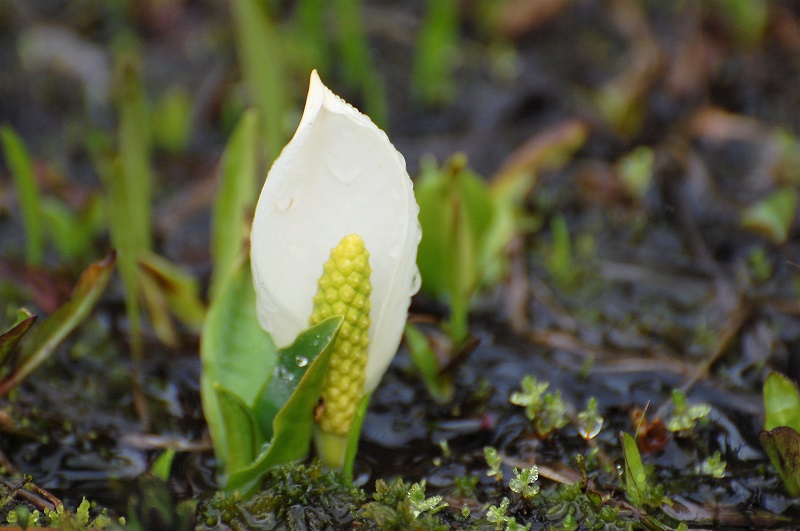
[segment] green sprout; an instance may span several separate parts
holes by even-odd
[[[708,475],[716,479],[721,479],[725,476],[725,472],[727,464],[721,457],[721,453],[717,451],[705,459],[702,463],[695,467],[695,473],[704,475]]]
[[[442,496],[434,496],[426,498],[425,493],[426,483],[424,479],[421,483],[414,483],[408,491],[408,496],[411,506],[411,511],[415,518],[424,513],[435,514],[448,507],[447,503],[442,501]]]
[[[634,438],[627,433],[621,433],[621,440],[623,448],[624,466],[622,473],[624,482],[623,486],[628,499],[634,507],[641,508],[648,506],[659,506],[663,498],[663,485],[653,486],[648,482],[647,471],[642,461],[640,452]]]
[[[792,380],[777,372],[769,373],[765,382],[763,391],[766,414],[764,429],[759,435],[760,441],[771,462],[776,469],[783,482],[787,492],[794,497],[800,496],[800,393]]]
[[[518,523],[514,517],[506,514],[510,504],[510,500],[504,497],[499,506],[491,505],[486,508],[486,520],[495,524],[496,529],[508,531],[520,531],[530,529],[530,524],[523,525]]]
[[[535,429],[540,436],[545,436],[554,430],[562,428],[567,425],[566,405],[559,390],[554,394],[545,392],[549,386],[549,382],[538,382],[533,376],[527,375],[521,381],[522,391],[511,393],[510,402],[516,405],[525,407],[527,418],[534,422]]]
[[[502,481],[502,472],[499,470],[502,463],[502,457],[500,456],[495,448],[488,446],[484,448],[485,459],[490,469],[486,472],[487,476],[495,476],[500,481]]]
[[[529,468],[525,468],[520,471],[516,467],[514,470],[515,478],[509,482],[509,488],[514,492],[521,495],[526,501],[532,498],[540,491],[540,486],[533,484],[539,479],[538,468],[535,464]]]
[[[667,424],[667,429],[672,432],[687,432],[694,429],[698,420],[704,418],[710,413],[711,409],[709,405],[701,403],[689,405],[687,402],[686,395],[678,389],[672,390],[672,399],[674,406],[673,414]]]

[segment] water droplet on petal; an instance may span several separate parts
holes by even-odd
[[[418,268],[415,268],[415,271],[412,277],[411,287],[409,295],[415,295],[419,290],[421,286],[421,276]]]
[[[281,211],[285,211],[289,210],[292,206],[294,201],[292,196],[285,195],[278,198],[274,203],[276,208]]]
[[[302,356],[297,356],[295,360],[299,368],[300,367],[304,367],[308,364],[308,360],[306,357]]]

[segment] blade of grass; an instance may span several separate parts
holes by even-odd
[[[42,261],[44,245],[44,226],[42,222],[40,196],[31,160],[22,140],[10,126],[3,124],[0,128],[0,139],[18,196],[26,238],[25,243],[26,261],[27,265],[39,265]]]
[[[328,72],[328,66],[332,60],[326,32],[325,9],[328,0],[298,0],[295,12],[295,21],[296,31],[294,32],[298,39],[297,45],[302,47],[304,65],[307,71],[315,69],[324,74]]]
[[[382,128],[386,128],[388,120],[388,115],[385,91],[382,81],[378,75],[370,56],[369,45],[361,18],[362,6],[362,0],[334,0],[333,5],[338,28],[338,37],[342,63],[348,83],[361,89],[364,100],[365,111],[371,118],[375,124]]]
[[[56,348],[89,314],[105,289],[116,262],[116,254],[113,252],[105,258],[89,266],[82,274],[69,300],[57,310],[39,327],[33,330],[23,344],[19,364],[10,375],[0,382],[0,396],[5,395],[28,376],[46,360]]]
[[[257,158],[256,150],[258,125],[258,114],[256,110],[251,109],[244,112],[227,145],[221,162],[221,179],[220,190],[213,209],[211,233],[211,251],[213,266],[209,299],[213,301],[218,296],[222,284],[222,280],[226,278],[241,252],[242,244],[246,240],[249,230],[246,214],[251,214],[255,198]]]
[[[118,141],[119,158],[121,165],[121,184],[127,205],[127,215],[124,223],[130,227],[126,229],[128,237],[133,238],[133,248],[139,250],[151,248],[152,187],[153,177],[150,165],[151,135],[148,119],[148,112],[137,66],[131,52],[124,52],[118,58],[117,96],[119,120]]]
[[[454,93],[454,82],[451,74],[457,49],[459,17],[458,4],[457,0],[428,0],[425,17],[419,33],[415,55],[413,77],[416,89],[424,102],[428,104],[443,104],[450,100]]]
[[[266,139],[266,155],[269,162],[276,158],[285,142],[284,123],[284,113],[287,108],[283,78],[282,52],[278,33],[266,3],[262,1],[250,0],[232,0],[232,7],[239,58],[244,78],[251,96],[262,117],[262,125]]]

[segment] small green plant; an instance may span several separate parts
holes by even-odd
[[[765,381],[763,393],[766,413],[764,429],[759,435],[760,441],[771,462],[778,472],[788,493],[794,497],[800,496],[800,394],[794,382],[780,373],[771,372]]]
[[[515,517],[507,514],[510,503],[509,498],[503,498],[499,506],[491,505],[486,508],[486,520],[489,522],[494,524],[497,530],[514,531],[520,531],[530,529],[530,524],[523,525],[518,523]]]
[[[785,242],[787,238],[796,214],[796,209],[798,201],[797,190],[792,186],[787,186],[776,191],[750,206],[742,213],[741,222],[743,227],[759,233],[765,236],[774,243],[779,244]]]
[[[415,192],[420,208],[419,219],[422,231],[418,263],[423,280],[422,289],[450,304],[450,313],[446,328],[456,347],[463,345],[469,336],[468,314],[471,300],[483,286],[495,284],[502,271],[502,252],[512,237],[514,229],[514,211],[511,205],[495,199],[484,179],[468,169],[465,155],[456,155],[440,168],[433,159],[423,160],[421,174],[415,186]]]
[[[721,479],[725,477],[725,472],[727,464],[722,458],[720,451],[715,451],[712,455],[703,460],[703,462],[696,466],[695,471],[698,474],[707,475],[717,479]]]
[[[405,529],[412,531],[445,531],[449,528],[435,515],[448,505],[441,502],[441,496],[426,498],[424,484],[407,484],[401,479],[397,479],[388,484],[379,478],[375,485],[374,501],[366,504],[361,512],[359,519],[377,525],[378,529],[396,530]]]
[[[40,265],[44,252],[44,234],[45,226],[42,221],[42,211],[40,195],[33,168],[33,164],[22,140],[10,126],[3,124],[0,128],[0,142],[16,188],[20,209],[22,214],[26,240],[25,239],[26,261],[29,265]]]
[[[500,482],[502,482],[503,476],[500,467],[502,464],[502,458],[494,447],[488,446],[484,448],[484,455],[489,469],[486,473],[487,476],[496,478]]]
[[[559,390],[555,394],[546,392],[549,386],[549,382],[540,382],[530,375],[526,375],[521,382],[522,391],[513,392],[510,398],[511,403],[525,408],[526,417],[532,421],[539,436],[547,436],[550,432],[565,427],[569,420],[566,413],[567,408]]]
[[[624,465],[622,472],[624,489],[627,497],[633,506],[640,508],[647,506],[659,506],[663,498],[663,485],[654,486],[649,483],[646,470],[637,445],[635,439],[627,433],[622,433],[620,437],[623,449]]]
[[[688,404],[686,396],[680,389],[673,389],[671,396],[673,404],[673,413],[667,424],[667,429],[672,432],[687,432],[695,428],[697,421],[703,419],[710,413],[711,409],[709,405],[701,403],[693,404]]]
[[[89,266],[82,274],[69,300],[60,307],[39,326],[28,333],[36,320],[36,316],[23,309],[18,311],[16,321],[12,327],[0,335],[0,396],[5,395],[24,380],[50,356],[61,343],[81,322],[85,320],[96,304],[106,287],[116,262],[116,256],[113,252],[108,257]]]
[[[539,479],[538,466],[534,465],[529,468],[524,468],[521,471],[514,467],[514,472],[515,478],[509,481],[509,488],[514,492],[520,495],[523,499],[528,500],[534,497],[539,492],[540,487],[534,483]]]

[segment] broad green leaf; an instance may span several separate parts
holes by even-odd
[[[231,3],[240,64],[249,93],[260,112],[266,138],[266,157],[271,161],[276,158],[285,142],[284,119],[287,106],[285,93],[283,69],[283,52],[279,34],[268,8],[267,2],[250,0],[233,0]]]
[[[201,386],[201,395],[204,414],[210,431],[216,455],[222,469],[227,467],[223,457],[227,455],[226,431],[215,389],[215,384],[234,393],[249,407],[253,407],[266,381],[277,363],[277,352],[270,336],[259,324],[256,312],[255,294],[250,271],[249,261],[241,257],[239,262],[223,283],[219,297],[211,303],[203,328],[200,347],[202,363]]]
[[[794,382],[784,375],[777,372],[771,372],[765,380],[763,392],[766,416],[764,429],[768,431],[780,426],[789,426],[800,433],[800,394]]]
[[[759,435],[759,439],[771,462],[778,472],[788,493],[793,497],[800,497],[800,433],[788,426],[780,426],[768,431],[762,431]]]
[[[646,474],[637,445],[633,437],[627,433],[622,433],[621,438],[623,445],[623,452],[625,464],[624,469],[624,480],[625,490],[628,498],[635,507],[641,508],[646,500],[647,492]]]
[[[38,316],[30,314],[26,309],[20,309],[17,313],[17,320],[11,328],[2,334],[0,334],[0,371],[6,372],[5,367],[14,363],[16,356],[12,355],[16,346],[28,331],[36,320]]]
[[[779,244],[785,242],[787,238],[796,214],[796,210],[798,201],[797,192],[793,186],[780,189],[746,209],[742,215],[742,226],[760,233],[767,237],[775,243]]]
[[[243,244],[249,234],[249,225],[247,221],[247,214],[251,215],[255,198],[257,159],[256,149],[258,136],[258,114],[256,110],[251,109],[244,112],[225,149],[221,164],[221,179],[219,193],[214,204],[211,231],[211,251],[213,262],[213,271],[210,290],[210,300],[216,298],[219,294],[221,283],[233,266],[241,252]]]
[[[274,419],[295,391],[310,365],[332,340],[331,335],[338,331],[338,327],[333,328],[333,324],[329,323],[328,327],[319,328],[313,327],[300,334],[291,345],[279,350],[277,361],[271,375],[264,385],[264,390],[260,397],[255,409],[261,426],[269,440],[274,434],[272,427]]]
[[[17,192],[25,233],[26,262],[30,265],[37,265],[41,263],[44,250],[44,228],[41,217],[41,202],[32,162],[22,140],[10,126],[3,124],[0,128],[0,140],[14,183]]]
[[[4,395],[21,382],[50,356],[55,349],[89,314],[105,289],[116,262],[116,254],[113,252],[105,258],[90,265],[82,274],[69,300],[44,321],[42,325],[31,332],[23,344],[19,363],[12,372],[0,382],[0,395]]]
[[[193,331],[200,332],[205,317],[206,309],[199,295],[199,288],[197,280],[180,267],[166,259],[151,252],[145,252],[139,256],[139,266],[142,273],[152,278],[163,293],[171,311],[175,316]]]
[[[251,466],[231,473],[225,486],[228,491],[238,490],[246,494],[256,487],[266,471],[271,467],[304,458],[308,453],[314,426],[314,410],[317,403],[334,342],[341,324],[341,317],[332,317],[299,335],[294,344],[286,350],[307,356],[310,361],[307,370],[299,381],[295,390],[274,418],[272,424],[273,437],[268,448],[263,451]]]
[[[258,426],[258,422],[249,406],[242,401],[236,394],[216,384],[214,389],[222,418],[226,435],[226,454],[218,457],[225,463],[228,470],[236,471],[248,466],[252,463],[265,440],[264,436]]]

